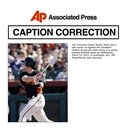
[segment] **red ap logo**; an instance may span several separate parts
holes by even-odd
[[[35,20],[41,22],[42,22],[43,19],[44,21],[47,17],[46,13],[41,13],[43,12],[36,11],[32,18],[31,17],[31,21]]]

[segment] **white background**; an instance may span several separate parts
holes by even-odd
[[[127,27],[127,23],[126,14],[127,10],[125,0],[122,1],[118,0],[108,0],[104,1],[100,0],[90,0],[86,1],[82,0],[20,0],[1,0],[0,3],[0,68],[0,125],[1,129],[11,129],[16,130],[31,129],[36,129],[65,130],[77,129],[90,130],[127,130],[127,61],[127,35],[126,31]],[[8,97],[8,81],[7,77],[8,61],[8,43],[19,42],[25,42],[20,40],[16,41],[10,40],[10,42],[7,38],[7,26],[13,24],[43,24],[36,22],[29,21],[37,9],[38,10],[48,13],[46,14],[55,14],[59,15],[66,14],[71,14],[75,15],[79,14],[92,15],[97,15],[97,20],[89,21],[57,21],[47,20],[42,23],[45,24],[76,24],[93,25],[91,24],[100,25],[98,24],[107,25],[105,24],[114,25],[120,25],[120,40],[85,40],[81,41],[71,40],[73,41],[65,40],[58,41],[56,40],[45,40],[40,42],[50,43],[57,42],[68,43],[69,56],[69,78],[68,89],[69,93],[68,98],[68,123],[8,123],[7,103]],[[116,56],[111,58],[110,57],[99,60],[77,60],[71,59],[71,43],[118,43],[118,52]],[[28,42],[32,42],[29,40],[25,41]],[[31,41],[34,42],[38,42],[40,41]]]

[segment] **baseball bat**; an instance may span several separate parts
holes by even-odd
[[[35,76],[34,77],[34,83],[37,84],[38,84],[39,80],[40,78],[41,80],[41,78],[46,70],[47,70],[50,65],[53,64],[54,65],[56,63],[58,55],[62,54],[64,50],[62,47],[58,52],[56,52],[54,56],[53,55],[52,60],[51,58],[49,62],[43,70],[43,71],[39,73]]]
[[[49,63],[48,63],[41,73],[44,74],[44,73],[52,63],[54,65],[56,63],[58,55],[61,55],[63,53],[64,49],[62,48],[57,52],[56,52],[52,59],[50,59]]]

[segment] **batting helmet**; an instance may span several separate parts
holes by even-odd
[[[34,69],[36,64],[35,60],[31,57],[27,57],[24,62],[24,64],[28,67],[32,67],[30,68]]]

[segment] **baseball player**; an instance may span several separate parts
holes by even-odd
[[[27,104],[20,113],[19,119],[18,122],[27,122],[27,119],[33,115],[38,122],[54,122],[50,120],[49,120],[46,115],[43,108],[44,108],[45,104],[45,99],[42,93],[42,88],[44,87],[44,83],[40,79],[43,77],[35,70],[34,70],[36,63],[33,58],[29,57],[27,57],[24,62],[23,68],[23,72],[21,72],[20,76],[20,80],[21,84],[25,87],[26,92],[26,96],[27,96],[29,101],[28,102]]]

